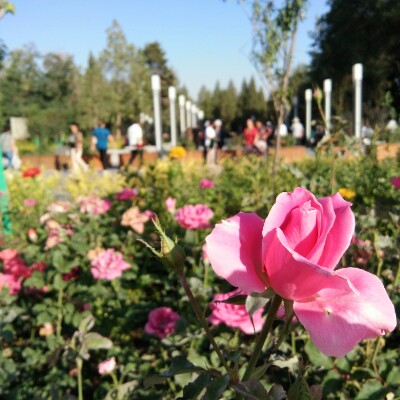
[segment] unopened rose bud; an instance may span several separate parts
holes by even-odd
[[[30,228],[28,231],[28,237],[31,242],[36,243],[38,239],[38,235],[35,229],[34,228]]]

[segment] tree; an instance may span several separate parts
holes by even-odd
[[[238,103],[237,95],[237,91],[233,81],[229,81],[228,86],[225,90],[223,90],[221,94],[220,113],[220,117],[224,123],[226,128],[232,128],[232,123],[236,117],[237,109],[237,101]]]
[[[360,62],[364,65],[363,95],[365,114],[375,119],[387,118],[390,109],[400,109],[400,56],[398,51],[400,40],[396,33],[400,22],[400,2],[391,0],[329,0],[330,10],[319,19],[317,32],[314,36],[311,69],[311,77],[314,82],[319,82],[326,78],[331,78],[333,82],[333,105],[338,113],[349,115],[352,108],[352,65]],[[387,104],[388,95],[391,101]]]

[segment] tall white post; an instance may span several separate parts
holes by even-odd
[[[323,83],[324,95],[324,108],[326,124],[325,134],[329,136],[331,132],[331,102],[332,84],[332,80],[330,79],[325,79]]]
[[[186,108],[186,118],[187,128],[191,128],[192,126],[192,122],[191,105],[191,101],[187,100],[185,104]]]
[[[306,136],[307,142],[310,142],[311,136],[311,127],[312,107],[312,90],[310,89],[306,89],[305,91],[306,111]]]
[[[153,94],[154,119],[155,133],[155,143],[157,151],[161,153],[162,147],[162,132],[161,109],[161,103],[160,98],[161,88],[161,84],[159,75],[152,75],[151,79]]]
[[[358,64],[353,65],[353,70],[354,94],[354,98],[355,102],[354,107],[354,130],[356,138],[361,138],[362,122],[362,86],[363,72],[363,68],[362,64],[358,63]]]
[[[198,109],[196,105],[194,103],[191,108],[192,114],[192,127],[195,127],[197,123],[197,113]]]
[[[179,95],[179,99],[180,117],[180,130],[181,138],[184,138],[185,136],[186,127],[185,124],[185,96],[183,95]]]
[[[171,86],[168,89],[168,93],[170,104],[170,122],[171,128],[170,126],[171,143],[172,147],[177,145],[177,140],[176,119],[176,91],[175,87]]]

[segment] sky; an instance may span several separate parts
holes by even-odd
[[[236,0],[62,0],[12,0],[16,7],[16,15],[7,14],[0,22],[0,37],[11,51],[33,42],[40,53],[57,52],[73,54],[76,65],[86,68],[89,52],[97,55],[106,47],[106,31],[111,25],[114,19],[119,22],[129,42],[140,48],[149,42],[158,41],[164,50],[170,66],[176,73],[181,84],[187,87],[191,96],[195,99],[202,84],[212,89],[217,81],[225,88],[231,78],[239,89],[243,79],[249,79],[253,76],[258,79],[249,57],[251,50],[251,25],[244,7]],[[315,30],[315,19],[328,11],[326,0],[310,0],[305,19],[300,23],[293,65],[306,64],[310,61],[309,53],[312,42],[309,33]]]

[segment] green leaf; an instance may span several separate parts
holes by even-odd
[[[297,378],[293,385],[289,388],[287,399],[290,400],[313,400],[312,393],[309,386],[303,376]]]
[[[60,274],[56,274],[53,281],[53,285],[55,289],[59,290],[59,291],[64,289],[67,285],[67,282],[63,280]]]
[[[127,395],[128,395],[133,392],[133,390],[139,385],[138,381],[134,380],[135,381],[130,381],[125,383],[121,385],[116,389],[114,388],[109,391],[106,396],[104,400],[123,400],[127,399]]]
[[[29,278],[25,280],[24,285],[25,287],[29,287],[37,289],[41,289],[45,284],[43,276],[44,275],[40,272],[36,271],[35,270]]]
[[[205,394],[202,398],[202,400],[216,400],[220,399],[220,398],[228,386],[229,382],[229,377],[228,375],[224,375],[214,380],[207,386],[207,389]]]
[[[262,378],[265,374],[267,370],[271,365],[272,364],[263,364],[255,369],[252,373],[249,380],[258,380]]]
[[[111,340],[97,333],[91,332],[84,335],[83,341],[89,350],[105,349],[109,349],[111,348],[113,344]]]
[[[370,380],[372,381],[367,381],[362,387],[355,399],[358,400],[379,400],[383,398],[384,398],[384,394],[385,390],[389,391],[389,389],[387,389],[383,388],[381,383],[377,380]]]
[[[305,346],[304,348],[307,355],[310,361],[314,366],[325,369],[331,369],[333,365],[333,359],[325,355],[319,350],[314,345],[310,340]]]
[[[262,308],[268,303],[270,299],[268,298],[258,296],[255,294],[249,294],[251,295],[247,296],[245,304],[247,312],[249,313],[250,317],[252,317],[256,311]]]
[[[244,398],[251,400],[268,400],[270,399],[267,391],[264,387],[259,381],[255,380],[251,380],[249,381],[240,383],[232,386],[236,392]]]
[[[95,319],[94,319],[93,315],[89,314],[88,316],[84,318],[79,322],[78,329],[80,333],[86,333],[92,329],[95,323]]]
[[[390,371],[386,379],[387,384],[394,385],[400,385],[400,368],[396,366]]]
[[[286,393],[281,385],[274,384],[271,388],[268,393],[270,400],[285,400],[286,398]]]
[[[242,295],[238,294],[240,295],[235,295],[225,300],[217,301],[214,302],[218,303],[223,303],[237,305],[245,305],[246,303],[247,295]]]
[[[187,400],[198,399],[199,396],[205,387],[210,383],[211,379],[211,375],[207,373],[206,374],[202,374],[198,376],[195,380],[191,382],[183,388],[183,396],[176,400]]]

